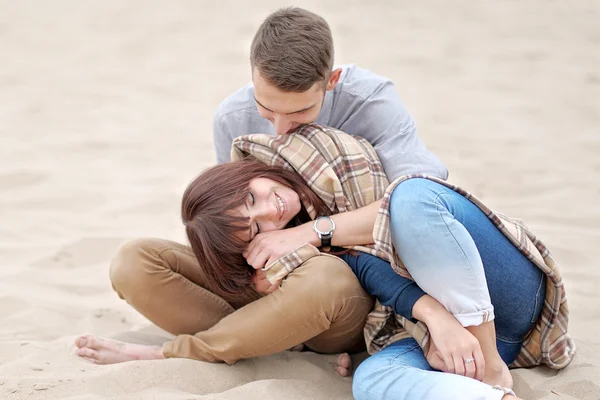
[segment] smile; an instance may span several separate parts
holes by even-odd
[[[286,203],[276,194],[278,193],[274,193],[275,195],[277,208],[279,215],[279,220],[281,220],[287,210],[287,208]]]

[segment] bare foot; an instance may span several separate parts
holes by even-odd
[[[486,359],[485,372],[483,382],[493,386],[497,385],[501,387],[506,388],[513,389],[513,380],[508,367],[501,359],[497,359],[499,360],[491,362]]]
[[[334,365],[334,369],[337,374],[343,377],[347,377],[351,375],[353,371],[353,363],[351,358],[348,353],[339,354],[336,360],[336,363],[331,364]]]
[[[78,337],[75,341],[77,348],[77,355],[96,364],[112,364],[136,360],[142,360],[165,359],[161,347],[125,343],[113,340],[95,337],[95,336],[86,335]]]

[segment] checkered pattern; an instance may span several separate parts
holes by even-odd
[[[544,244],[529,231],[522,221],[492,211],[478,199],[466,191],[443,180],[419,174],[402,176],[390,184],[374,149],[367,141],[359,137],[353,137],[337,130],[316,125],[304,125],[293,134],[276,136],[257,134],[237,138],[233,143],[232,160],[240,160],[251,156],[267,164],[280,166],[297,172],[303,177],[310,187],[328,206],[335,213],[351,211],[362,207],[382,198],[373,233],[374,245],[352,247],[357,250],[367,252],[389,261],[393,269],[402,276],[412,279],[392,245],[389,221],[389,199],[394,188],[403,181],[417,177],[432,180],[453,190],[467,198],[481,209],[503,234],[526,256],[547,275],[546,286],[546,297],[541,316],[527,338],[518,357],[512,367],[528,367],[543,364],[555,369],[561,369],[569,364],[575,353],[575,344],[568,335],[568,308],[565,290],[560,274],[559,267]],[[373,354],[395,341],[410,337],[414,337],[424,350],[428,350],[429,336],[426,325],[421,322],[413,323],[377,302],[373,311],[369,314],[365,327],[365,335],[368,351]],[[310,258],[320,254],[318,250],[309,244],[305,244],[292,253],[283,257],[268,268],[267,277],[273,284],[279,282],[294,269]],[[313,206],[305,204],[312,218],[316,217]]]

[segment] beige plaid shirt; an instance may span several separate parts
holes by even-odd
[[[232,160],[240,160],[250,156],[270,165],[276,165],[295,171],[301,175],[312,189],[329,207],[335,213],[350,211],[363,207],[376,200],[383,199],[373,231],[374,245],[352,247],[357,250],[366,252],[387,260],[398,274],[412,279],[392,245],[389,221],[389,200],[392,192],[399,183],[415,177],[430,179],[456,191],[478,206],[514,245],[547,275],[546,284],[546,298],[540,318],[524,342],[520,353],[512,367],[529,367],[544,363],[553,369],[561,369],[569,364],[575,353],[575,344],[568,335],[568,309],[565,290],[558,266],[544,244],[531,233],[522,222],[492,211],[478,199],[464,190],[443,180],[419,174],[402,176],[390,184],[375,151],[367,141],[359,137],[353,137],[337,130],[316,125],[305,125],[293,134],[277,136],[257,134],[236,138],[233,143]],[[428,349],[429,337],[427,326],[423,322],[413,323],[377,302],[367,319],[364,332],[368,351],[372,354],[398,340],[410,337],[414,337],[424,350]],[[288,274],[308,259],[320,254],[319,250],[307,243],[269,266],[266,277],[273,283],[278,283]],[[314,209],[310,204],[304,204],[312,217],[316,217]]]

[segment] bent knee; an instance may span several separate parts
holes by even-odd
[[[390,221],[393,235],[403,232],[418,232],[427,230],[429,217],[436,214],[439,208],[436,200],[440,193],[440,184],[436,182],[423,178],[413,178],[400,183],[393,191],[390,201]]]
[[[165,247],[164,240],[152,238],[140,238],[126,242],[120,247],[110,263],[109,273],[110,279],[114,289],[119,292],[132,283],[139,281],[141,276],[148,272],[148,266],[156,263],[157,256]]]
[[[437,193],[436,189],[441,185],[436,182],[423,178],[412,178],[398,184],[394,189],[391,196],[390,205],[392,209],[396,208],[400,211],[412,206],[421,204],[432,195],[434,199]]]

